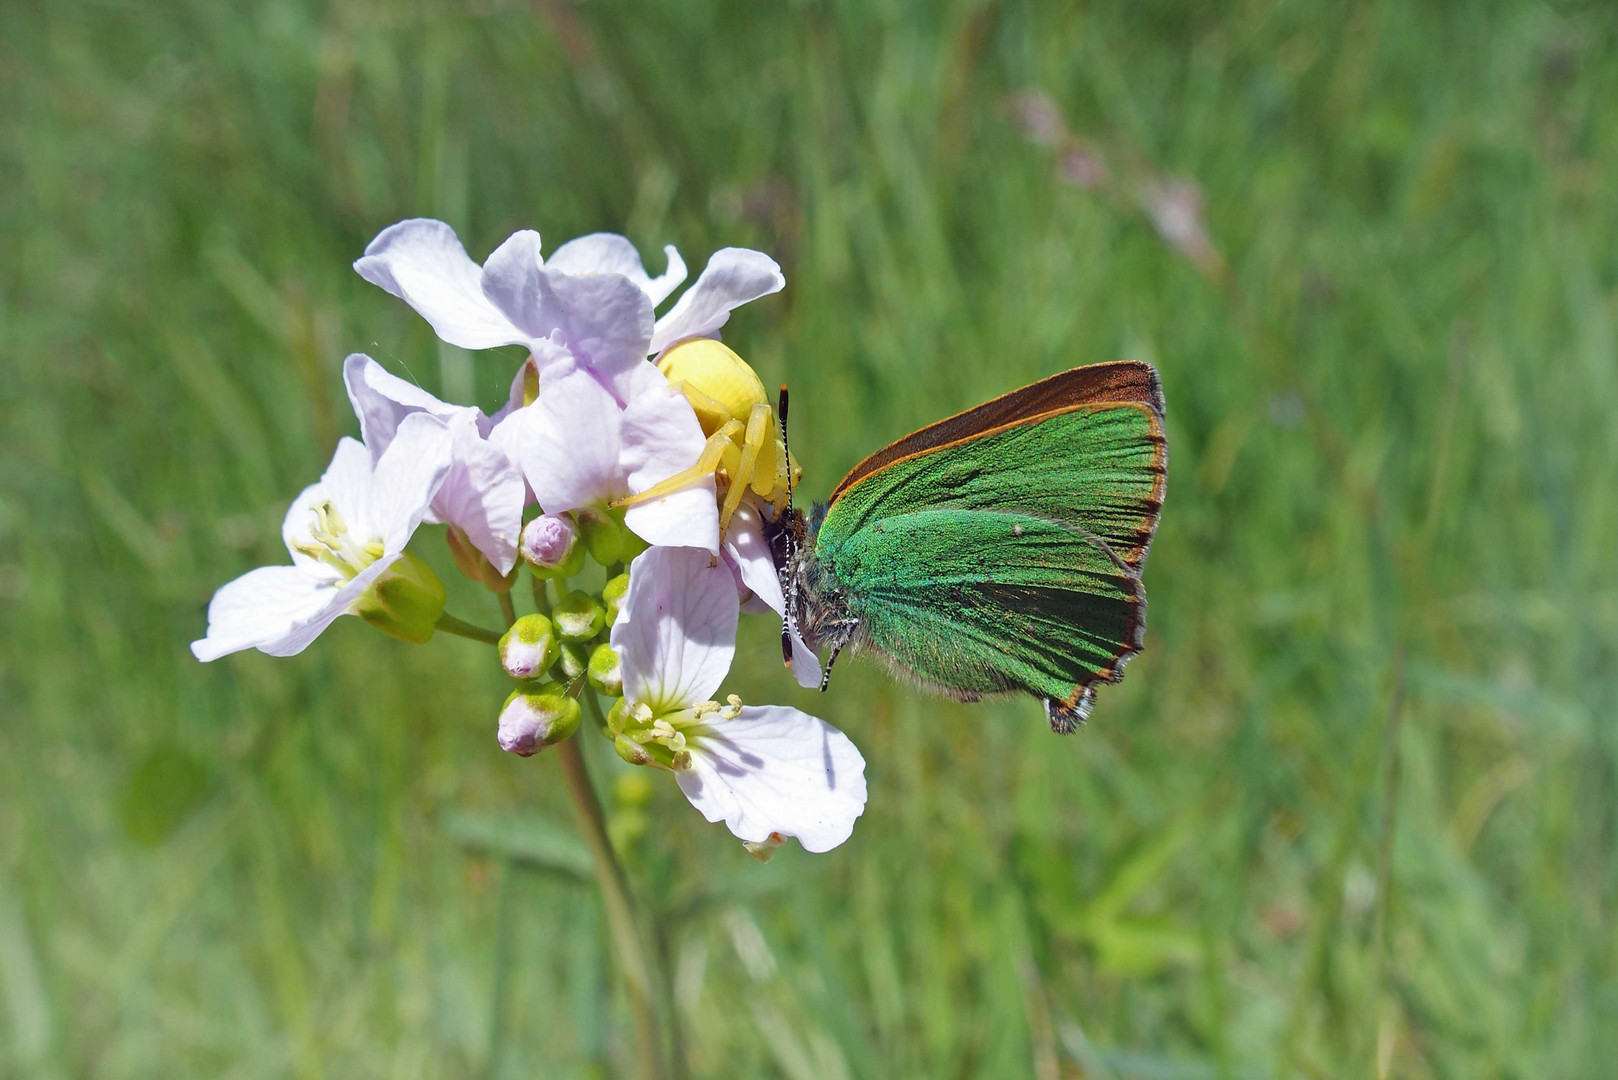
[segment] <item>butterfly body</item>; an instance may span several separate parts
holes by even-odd
[[[788,596],[788,620],[812,649],[829,651],[827,669],[843,647],[879,655],[897,672],[962,701],[1019,690],[1043,699],[1053,728],[1069,732],[1087,717],[1098,683],[1117,681],[1127,660],[1141,648],[1146,606],[1141,571],[1163,500],[1167,472],[1160,383],[1149,364],[1117,363],[1072,369],[921,430],[873,455],[850,472],[811,522],[789,510],[777,528],[777,551]]]

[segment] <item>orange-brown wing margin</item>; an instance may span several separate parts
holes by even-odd
[[[1084,405],[1135,403],[1149,405],[1161,419],[1164,407],[1160,378],[1152,365],[1138,361],[1114,361],[1071,369],[1049,377],[928,426],[898,440],[861,461],[840,482],[828,500],[834,503],[842,492],[865,477],[901,459],[943,445],[959,441],[1036,416]]]

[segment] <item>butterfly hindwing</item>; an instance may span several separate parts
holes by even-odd
[[[1073,696],[1075,687],[1114,678],[1121,657],[1138,648],[1144,612],[1139,580],[1096,537],[1066,525],[1023,514],[951,508],[919,510],[886,518],[852,534],[836,554],[835,575],[851,586],[850,612],[860,620],[862,636],[898,665],[929,684],[962,697],[1022,689],[1060,702]]]

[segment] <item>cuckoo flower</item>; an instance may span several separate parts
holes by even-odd
[[[453,438],[441,420],[417,413],[399,422],[387,450],[375,459],[362,443],[344,438],[320,481],[301,492],[285,518],[282,533],[294,565],[258,568],[220,588],[209,604],[207,637],[191,644],[193,653],[204,662],[251,647],[279,657],[299,653],[340,615],[357,614],[388,632],[412,640],[427,640],[443,607],[444,589],[427,567],[404,549],[451,468]]]
[[[743,842],[764,847],[794,835],[808,851],[827,851],[847,839],[867,800],[863,757],[846,736],[818,718],[785,706],[744,706],[733,694],[723,706],[713,699],[732,663],[739,611],[732,571],[692,548],[653,548],[635,559],[622,611],[611,631],[611,645],[621,661],[624,698],[609,720],[620,753],[628,760],[671,768],[684,795],[711,822],[723,821]]]
[[[651,365],[641,362],[644,374],[631,378],[636,391],[624,407],[582,367],[568,366],[548,377],[533,405],[517,411],[507,423],[519,423],[518,444],[522,469],[543,511],[554,516],[571,511],[604,519],[621,512],[624,525],[648,544],[697,547],[716,554],[720,546],[714,483],[710,475],[675,492],[615,512],[608,509],[611,502],[647,488],[689,467],[703,450],[704,436],[689,403]]]
[[[413,306],[446,342],[474,350],[513,344],[527,346],[541,370],[567,356],[584,365],[622,402],[628,402],[641,361],[687,338],[715,335],[735,308],[785,286],[778,264],[761,252],[730,247],[714,253],[698,279],[659,320],[652,313],[686,277],[686,266],[672,245],[664,247],[669,269],[655,279],[647,273],[633,245],[625,237],[601,232],[569,241],[544,260],[538,233],[526,229],[512,235],[480,266],[471,259],[449,225],[430,219],[412,219],[395,224],[376,236],[354,267],[363,277]]]
[[[353,353],[345,361],[344,376],[350,398],[359,420],[363,441],[376,461],[389,448],[404,418],[421,412],[441,420],[454,438],[452,466],[423,520],[457,526],[502,576],[510,572],[515,562],[527,492],[520,469],[498,442],[490,439],[494,423],[476,407],[447,405],[420,388],[389,373],[368,356]]]

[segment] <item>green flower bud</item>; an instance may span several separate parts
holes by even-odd
[[[554,684],[547,684],[539,690],[518,690],[509,695],[500,714],[497,737],[502,749],[523,756],[529,756],[546,746],[555,744],[571,736],[578,727],[582,713],[578,700],[561,693]]]
[[[648,546],[625,525],[623,508],[605,510],[580,510],[577,515],[584,540],[592,558],[602,566],[611,566],[617,563],[627,563]]]
[[[596,646],[590,655],[587,668],[587,677],[590,686],[602,695],[615,698],[621,696],[623,682],[621,665],[619,658],[610,645],[604,643]]]
[[[515,679],[526,680],[539,677],[557,661],[560,651],[551,620],[542,614],[528,614],[519,618],[499,640],[498,649],[501,663],[508,675]]]
[[[626,736],[619,734],[614,739],[614,749],[623,760],[632,765],[643,766],[653,765],[654,761],[647,747],[635,742]]]
[[[456,566],[465,577],[482,584],[491,591],[498,593],[509,591],[516,581],[517,571],[515,565],[509,574],[502,576],[482,553],[471,542],[466,533],[457,526],[451,525],[446,532],[446,540]]]
[[[657,742],[640,743],[629,735],[617,735],[614,740],[614,748],[621,758],[631,764],[659,768],[676,772],[690,766],[690,756],[688,751],[676,752]]]
[[[586,646],[576,642],[563,642],[560,647],[558,665],[558,670],[566,681],[570,683],[588,672],[589,654]]]
[[[582,590],[574,590],[562,598],[553,608],[552,617],[558,636],[565,641],[583,642],[591,640],[599,634],[605,625],[605,610],[600,601]]]
[[[629,582],[629,576],[627,572],[610,579],[603,588],[602,597],[606,612],[606,623],[609,627],[614,625],[622,607],[623,600],[627,593]]]
[[[355,604],[354,612],[371,624],[391,636],[414,643],[424,643],[432,637],[438,620],[443,613],[446,596],[444,586],[427,564],[408,550],[402,554]]]

